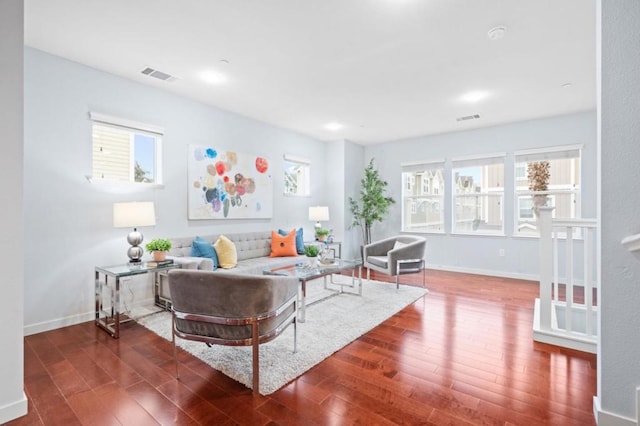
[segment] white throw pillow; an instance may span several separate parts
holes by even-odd
[[[393,249],[401,248],[406,246],[409,244],[398,241],[395,241]]]

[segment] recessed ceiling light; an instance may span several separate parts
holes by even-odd
[[[493,28],[488,31],[488,36],[490,40],[497,40],[503,38],[506,32],[506,28],[503,26],[498,26]]]
[[[469,103],[476,103],[488,97],[489,96],[489,92],[485,91],[470,91],[461,96],[460,99],[462,102]]]
[[[331,131],[337,131],[343,128],[344,127],[342,124],[335,122],[331,122],[326,124],[325,124],[324,128]]]
[[[212,85],[218,85],[225,84],[228,80],[225,74],[213,71],[204,71],[200,73],[200,78],[205,82]]]
[[[220,62],[226,65],[229,65],[230,63],[230,61],[226,59],[220,59]]]
[[[565,88],[569,88],[572,87],[572,83],[568,83],[570,82],[566,83],[565,83],[561,85],[561,87]]]

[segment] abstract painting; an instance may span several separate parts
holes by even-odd
[[[212,146],[201,146],[189,145],[188,174],[188,219],[222,219],[271,218],[273,213],[273,181],[269,161],[264,157],[219,148]]]

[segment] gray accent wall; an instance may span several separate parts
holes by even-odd
[[[24,5],[21,0],[2,0],[0,4],[0,133],[2,137],[2,155],[0,155],[0,192],[2,199],[0,206],[0,255],[6,266],[2,275],[2,307],[0,311],[0,339],[3,349],[0,353],[0,422],[2,424],[27,413],[27,400],[23,391],[24,353],[23,327],[24,307],[23,300],[25,260],[23,184],[23,55],[24,31],[23,27]]]
[[[396,201],[387,220],[373,227],[373,240],[379,239],[401,232],[401,164],[422,161],[445,160],[445,176],[446,188],[451,188],[451,159],[457,157],[498,153],[506,153],[504,210],[505,236],[458,235],[429,233],[423,234],[428,240],[426,260],[428,267],[471,272],[484,274],[536,279],[538,275],[538,238],[513,236],[515,210],[514,205],[514,151],[563,145],[583,144],[582,159],[582,216],[586,218],[596,218],[596,115],[595,110],[576,114],[541,119],[473,130],[422,137],[374,145],[365,147],[365,164],[373,157],[381,175],[389,184],[389,191]],[[445,211],[445,229],[451,230],[451,211],[449,207]],[[505,256],[499,256],[499,250],[504,250]]]
[[[640,82],[640,2],[636,0],[598,1],[602,30],[597,32],[601,47],[600,68],[601,89],[599,99],[600,122],[601,180],[600,206],[601,210],[601,287],[599,301],[601,311],[599,328],[601,332],[598,356],[598,395],[601,411],[598,424],[637,424],[637,409],[640,379],[640,253],[629,253],[620,243],[623,238],[640,233]],[[621,418],[630,419],[628,423],[616,421]]]

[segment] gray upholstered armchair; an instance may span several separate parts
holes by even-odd
[[[399,276],[403,274],[423,272],[423,287],[425,283],[425,261],[426,239],[417,236],[405,235],[399,235],[374,242],[363,247],[363,266],[367,268],[367,282],[370,278],[370,270],[381,272],[391,276],[395,276],[397,289],[399,287]]]
[[[297,279],[289,277],[231,274],[221,274],[209,271],[175,269],[169,272],[169,285],[172,298],[172,338],[176,368],[176,377],[179,377],[175,337],[212,344],[253,347],[253,392],[259,392],[259,344],[272,340],[282,333],[287,326],[293,323],[294,329],[294,353],[296,349],[297,331],[296,327],[297,301],[299,283]]]

